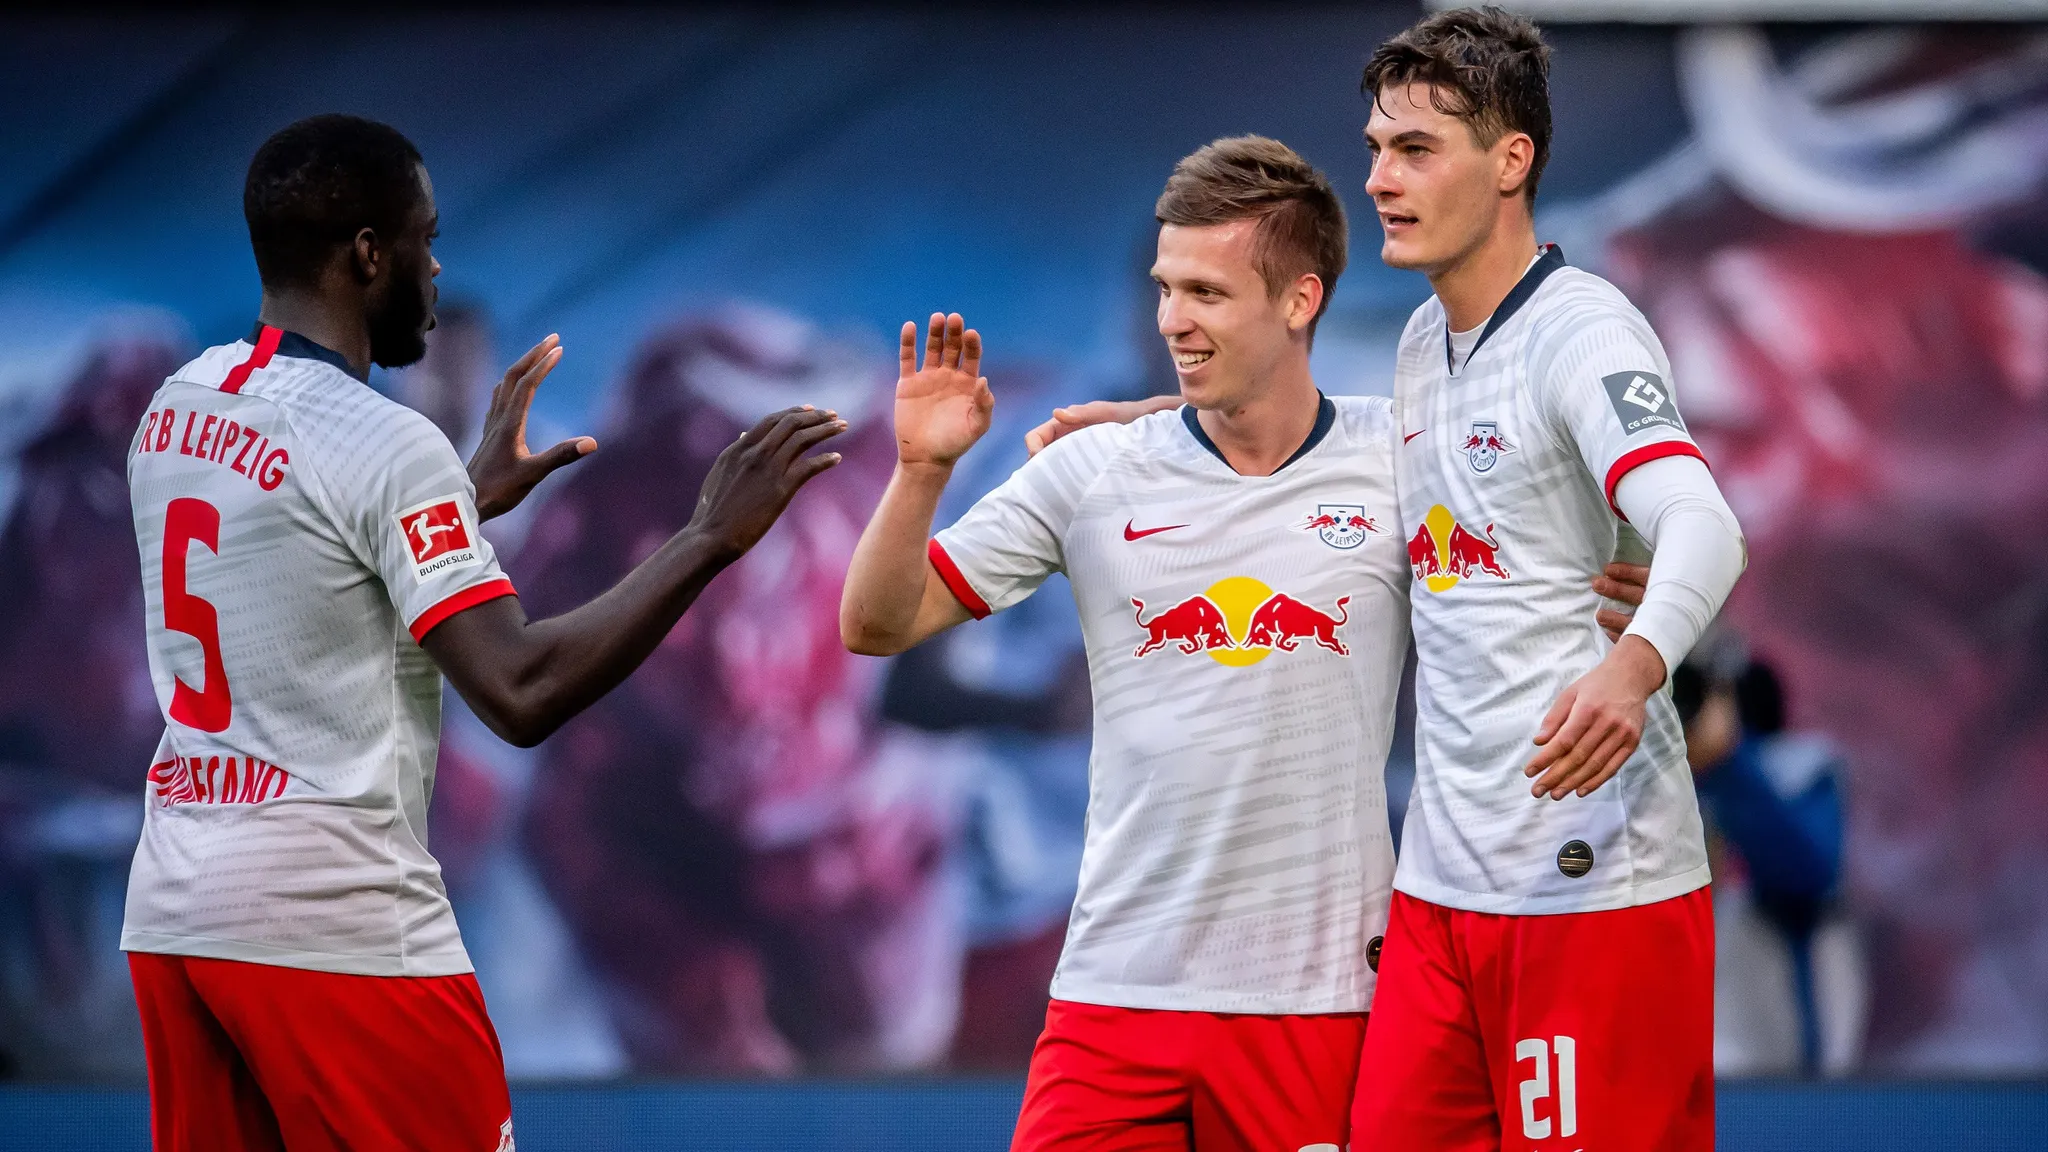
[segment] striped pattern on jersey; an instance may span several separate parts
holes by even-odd
[[[1652,696],[1641,746],[1610,783],[1586,798],[1535,799],[1522,769],[1536,751],[1532,738],[1557,696],[1612,648],[1594,620],[1599,601],[1589,582],[1615,555],[1625,527],[1611,503],[1614,486],[1630,467],[1667,454],[1699,455],[1672,400],[1671,367],[1653,330],[1618,290],[1597,277],[1565,265],[1553,247],[1534,265],[1500,309],[1466,362],[1450,370],[1445,314],[1434,297],[1415,312],[1401,338],[1395,396],[1404,429],[1398,476],[1412,575],[1413,629],[1418,652],[1416,780],[1395,887],[1436,904],[1489,913],[1562,913],[1625,907],[1682,895],[1709,881],[1702,832],[1679,724],[1668,690]]]
[[[936,537],[932,559],[962,602],[978,612],[1000,611],[1025,599],[1055,570],[1070,577],[1086,644],[1095,713],[1088,820],[1078,893],[1051,993],[1058,999],[1136,1008],[1275,1014],[1365,1011],[1375,980],[1368,956],[1384,925],[1393,865],[1382,778],[1406,638],[1407,580],[1395,514],[1392,406],[1383,398],[1326,400],[1327,432],[1273,477],[1241,477],[1203,446],[1182,410],[1080,431],[1053,444]]]
[[[167,726],[145,788],[145,821],[128,888],[122,948],[370,975],[447,975],[471,970],[425,834],[438,747],[442,677],[415,640],[457,610],[511,592],[489,544],[477,533],[473,489],[451,445],[425,418],[380,396],[336,365],[334,353],[268,327],[251,340],[209,349],[164,382],[135,436],[128,468],[145,595],[150,671]]]

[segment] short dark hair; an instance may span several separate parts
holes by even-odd
[[[1494,6],[1446,10],[1430,16],[1378,46],[1365,67],[1360,90],[1376,106],[1385,87],[1419,82],[1433,86],[1432,105],[1439,111],[1463,120],[1482,146],[1490,148],[1507,132],[1527,133],[1534,145],[1534,154],[1523,190],[1531,203],[1549,156],[1552,128],[1548,89],[1550,50],[1536,26],[1526,18]]]
[[[395,237],[419,199],[421,154],[403,134],[386,124],[350,115],[322,114],[298,121],[273,134],[255,153],[244,185],[244,209],[259,275],[266,286],[308,285],[315,281],[337,245],[347,244],[361,228],[370,227],[384,237]]]
[[[1348,260],[1348,235],[1344,207],[1326,177],[1287,145],[1270,138],[1250,135],[1218,139],[1178,162],[1155,206],[1156,219],[1163,224],[1206,226],[1256,218],[1253,261],[1273,298],[1302,275],[1313,272],[1323,282],[1323,299],[1308,328],[1311,338]]]

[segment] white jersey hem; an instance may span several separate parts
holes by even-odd
[[[1393,890],[1432,904],[1465,911],[1502,915],[1551,915],[1618,910],[1652,904],[1686,895],[1711,883],[1710,866],[1703,864],[1684,873],[1638,886],[1590,896],[1576,895],[1533,896],[1487,892],[1468,892],[1419,877],[1396,875]]]
[[[416,956],[408,959],[386,956],[365,956],[308,952],[247,941],[124,930],[120,945],[121,951],[174,955],[233,961],[337,974],[370,976],[437,977],[471,973],[475,970],[465,950],[453,955]]]
[[[1052,998],[1063,1001],[1129,1009],[1274,1016],[1355,1014],[1370,1011],[1374,989],[1370,986],[1355,995],[1304,995],[1300,993],[1232,993],[1200,989],[1182,989],[1106,984],[1055,978],[1049,991]]]

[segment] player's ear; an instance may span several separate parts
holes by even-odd
[[[352,239],[350,247],[350,264],[352,273],[359,283],[368,283],[375,280],[386,256],[376,232],[366,227],[359,230]]]
[[[1316,273],[1305,273],[1295,281],[1288,295],[1287,321],[1290,331],[1302,331],[1313,321],[1321,307],[1325,292],[1323,283]]]
[[[1525,133],[1516,132],[1506,134],[1505,138],[1496,146],[1500,154],[1498,192],[1503,195],[1519,194],[1526,183],[1534,160],[1535,150],[1533,140]]]

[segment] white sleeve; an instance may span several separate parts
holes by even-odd
[[[976,502],[956,523],[936,535],[927,550],[932,566],[956,597],[977,620],[1027,599],[1052,573],[1064,570],[1064,539],[1083,495],[1101,475],[1114,447],[1123,434],[1122,426],[1100,426],[1070,433],[1029,460],[1006,481]]]
[[[1670,456],[1644,462],[1621,477],[1613,493],[1614,503],[1654,549],[1644,599],[1624,634],[1641,636],[1664,658],[1667,675],[1678,666],[1714,618],[1746,566],[1746,546],[1741,529],[1702,459],[1689,456]]]
[[[1666,360],[1654,334],[1640,319],[1611,313],[1582,324],[1536,372],[1545,416],[1553,435],[1576,450],[1591,475],[1598,479],[1610,506],[1620,515],[1623,511],[1615,497],[1619,481],[1633,469],[1649,461],[1678,456],[1702,457],[1678,410]]]
[[[453,614],[490,599],[515,594],[489,542],[479,532],[472,482],[449,440],[426,417],[388,402],[346,413],[353,418],[316,430],[321,487],[358,557],[378,574],[395,609],[416,641]]]

